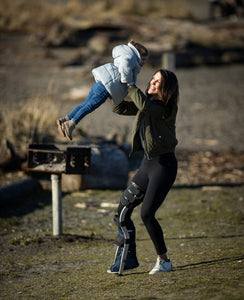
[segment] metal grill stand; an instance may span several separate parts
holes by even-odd
[[[53,226],[53,235],[62,235],[62,200],[61,181],[61,175],[59,174],[51,174],[52,192],[52,206]]]
[[[53,227],[53,235],[62,235],[62,202],[61,179],[61,173],[72,174],[86,174],[90,164],[90,155],[91,149],[88,147],[77,146],[75,147],[68,147],[64,145],[58,145],[60,146],[54,145],[34,144],[29,146],[28,153],[28,165],[27,170],[31,172],[42,172],[51,174],[52,198],[52,205]]]

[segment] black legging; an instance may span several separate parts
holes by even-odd
[[[174,153],[167,153],[157,158],[150,160],[144,158],[139,169],[132,180],[140,187],[145,191],[145,195],[142,203],[141,212],[141,217],[154,245],[158,255],[168,252],[164,241],[164,237],[162,229],[155,217],[156,212],[163,202],[165,198],[173,184],[175,180],[177,172],[177,161]],[[130,225],[131,229],[134,229],[134,223],[130,220]],[[133,208],[130,213],[131,216]]]

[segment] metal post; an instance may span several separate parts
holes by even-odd
[[[51,174],[52,190],[52,204],[53,224],[53,235],[61,235],[62,233],[62,201],[61,182],[61,175],[59,174]]]
[[[175,54],[173,53],[163,53],[162,58],[162,67],[165,69],[167,69],[171,71],[174,71],[176,67],[175,56]]]

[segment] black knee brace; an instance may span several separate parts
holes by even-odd
[[[124,192],[122,196],[120,201],[122,205],[128,207],[128,208],[132,208],[138,205],[142,200],[144,196],[144,193],[135,182],[131,181],[131,182],[127,188]]]
[[[128,227],[128,221],[130,217],[130,214],[129,209],[133,208],[140,204],[142,201],[144,196],[144,192],[140,189],[138,185],[132,181],[131,182],[127,188],[124,192],[120,200],[120,204],[119,205],[118,210],[114,217],[114,222],[118,227],[122,227],[125,226],[128,231],[127,225]],[[125,239],[118,234],[115,240],[115,244],[119,246],[123,246]]]
[[[121,225],[121,220],[122,212],[125,208],[126,206],[127,210],[127,213],[123,215],[123,222],[124,222],[130,218],[131,209],[135,207],[141,203],[143,199],[144,195],[144,193],[135,182],[131,181],[131,182],[121,197],[119,205],[116,213],[114,219],[115,224],[120,227]]]

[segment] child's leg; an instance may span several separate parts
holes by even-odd
[[[95,110],[96,109],[102,104],[103,104],[110,95],[104,86],[101,82],[96,82],[98,83],[95,83],[85,101],[80,105],[73,109],[69,115],[68,114],[69,119],[73,119],[74,123],[77,125],[80,121],[83,118],[88,114]]]
[[[79,105],[74,108],[68,115],[68,117],[70,120],[74,118],[73,117],[77,114],[80,109],[82,109],[82,107],[84,103],[83,103]]]

